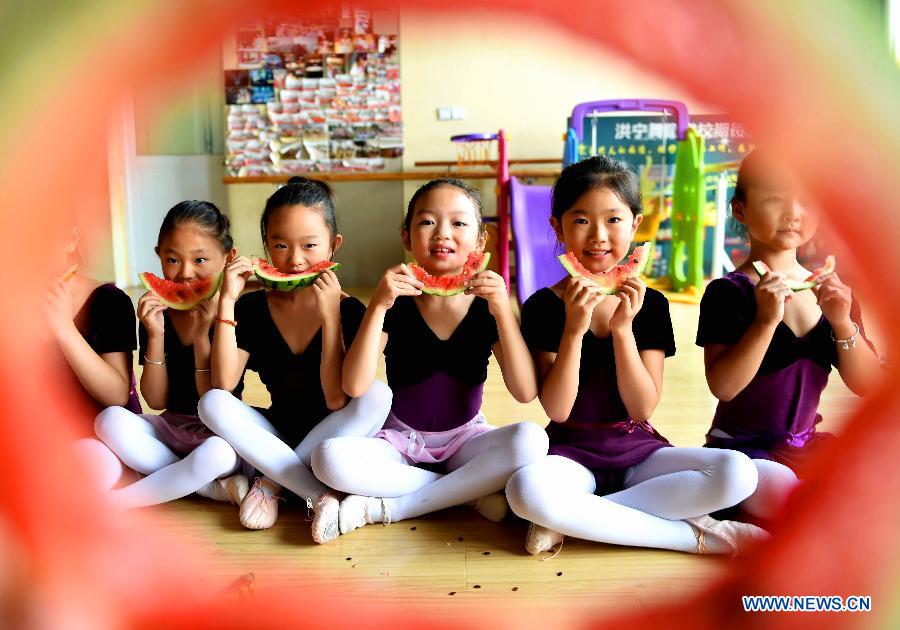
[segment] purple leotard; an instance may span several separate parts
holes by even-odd
[[[705,446],[738,450],[753,458],[766,459],[781,462],[798,472],[808,455],[831,438],[832,434],[816,432],[816,426],[822,419],[818,407],[822,392],[826,387],[831,367],[837,365],[838,355],[832,336],[833,329],[823,315],[809,332],[799,337],[783,321],[777,326],[758,372],[747,386],[731,400],[719,401]],[[696,345],[718,344],[733,345],[738,343],[756,317],[754,284],[746,274],[735,271],[709,283],[701,303]],[[858,305],[854,300],[850,316],[864,331]]]
[[[385,426],[376,436],[387,441],[406,457],[410,464],[437,464],[447,461],[471,438],[493,429],[480,412],[489,359],[493,347],[499,340],[496,323],[484,298],[475,297],[458,326],[446,340],[439,339],[428,325],[413,298],[401,296],[386,314],[383,329],[388,335],[385,353],[387,378],[393,393],[392,408]]]
[[[480,412],[488,362],[493,346],[499,339],[496,323],[489,311],[486,300],[476,296],[462,320],[447,340],[439,339],[424,320],[413,298],[401,295],[387,313],[383,328],[388,334],[388,341],[384,351],[388,383],[393,393],[392,414],[414,430],[434,432],[451,430],[469,421]]]
[[[585,466],[594,473],[597,483],[597,494],[608,494],[622,489],[626,469],[641,462],[658,449],[672,445],[648,423],[632,421],[618,391],[612,336],[599,338],[589,331],[584,335],[579,372],[579,383],[576,399],[568,419],[562,423],[551,422],[547,429],[550,440],[549,454],[564,456]],[[523,335],[531,352],[558,352],[565,324],[565,303],[550,288],[544,288],[532,295],[522,307],[522,325]],[[660,349],[669,357],[675,354],[674,338],[667,300],[660,292],[647,288],[642,308],[635,317],[632,326],[638,350]]]

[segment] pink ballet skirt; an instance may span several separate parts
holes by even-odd
[[[443,462],[451,457],[472,437],[493,430],[495,427],[487,423],[485,417],[479,412],[473,419],[458,427],[444,431],[420,431],[413,429],[398,419],[394,414],[390,413],[383,429],[374,436],[388,441],[397,451],[401,453],[413,464],[423,463],[428,464]]]

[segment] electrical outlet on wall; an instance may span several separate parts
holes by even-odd
[[[452,108],[448,107],[441,107],[437,109],[437,120],[442,121],[448,121],[452,119]]]
[[[465,117],[465,108],[461,107],[451,107],[451,120],[463,120]]]

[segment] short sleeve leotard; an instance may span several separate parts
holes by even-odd
[[[487,301],[477,296],[472,302],[465,316],[448,339],[440,340],[425,321],[412,297],[400,296],[386,313],[383,329],[389,337],[384,351],[388,383],[393,392],[392,415],[416,431],[438,432],[451,430],[471,420],[480,411],[489,358],[494,344],[499,340],[496,322],[489,311]]]
[[[783,321],[778,325],[758,371],[749,384],[731,400],[719,401],[705,446],[738,450],[753,458],[768,459],[781,462],[797,471],[815,446],[819,446],[833,436],[816,431],[816,426],[822,419],[818,407],[821,395],[826,386],[831,368],[837,365],[838,357],[830,323],[822,316],[813,328],[804,335],[798,336]],[[755,319],[756,306],[753,282],[746,274],[736,271],[710,282],[702,299],[696,344],[700,346],[711,344],[737,344]],[[858,305],[854,300],[850,317],[863,328]]]
[[[183,345],[167,311],[163,311],[164,325],[164,340],[165,368],[168,380],[168,399],[166,403],[167,410],[182,415],[197,416],[197,405],[200,397],[196,387],[196,369],[193,344]],[[139,347],[139,364],[144,366],[148,339],[148,333],[143,323],[139,323],[138,331]],[[243,389],[243,375],[233,393],[239,399]],[[209,336],[211,342],[213,337],[213,328],[210,327]]]
[[[579,371],[578,393],[568,419],[563,423],[551,422],[547,429],[550,440],[549,454],[563,456],[582,464],[594,473],[597,483],[596,494],[608,494],[622,489],[626,469],[637,464],[657,450],[672,445],[646,422],[636,422],[630,418],[619,393],[612,337],[597,338],[590,330],[584,334]],[[538,291],[525,302],[522,309],[522,329],[525,340],[531,352],[558,352],[564,330],[566,317],[564,301],[548,287]],[[633,320],[632,327],[638,350],[659,349],[668,357],[676,352],[667,299],[659,292],[648,287],[642,307]]]
[[[75,320],[79,332],[94,352],[100,355],[117,352],[133,353],[136,349],[136,316],[131,300],[122,290],[110,283],[99,286],[91,293]],[[79,392],[80,404],[86,415],[83,433],[87,435],[93,435],[92,425],[94,418],[104,407],[90,396],[83,388],[74,373],[68,369],[74,389]],[[140,414],[142,410],[136,387],[135,379],[131,363],[128,364],[128,374],[130,385],[129,398],[125,407],[130,411]],[[65,361],[60,352],[60,361]]]
[[[302,352],[294,354],[276,326],[269,309],[265,291],[256,291],[240,296],[235,306],[237,346],[250,354],[246,368],[257,372],[270,394],[272,403],[264,413],[290,446],[298,445],[311,429],[329,414],[320,380],[320,370],[322,347],[322,334],[320,329]],[[355,297],[346,297],[340,304],[342,331],[345,348],[349,347],[357,333],[365,311],[364,305]]]

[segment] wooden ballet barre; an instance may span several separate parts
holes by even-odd
[[[532,159],[512,159],[508,160],[509,165],[524,164],[561,164],[562,160],[559,158],[549,158],[545,159],[536,158]],[[414,167],[436,167],[445,166],[450,167],[459,165],[460,161],[415,161]],[[498,160],[463,160],[462,164],[468,166],[489,166],[496,167]]]
[[[467,170],[443,170],[439,171],[370,172],[311,172],[298,175],[321,181],[332,182],[393,181],[428,180],[451,176],[461,179],[496,179],[496,172],[488,170],[483,171]],[[226,176],[221,179],[224,184],[272,183],[277,184],[285,183],[294,175],[280,174],[278,175],[250,176],[241,177],[233,176]],[[562,169],[531,169],[525,170],[511,171],[511,175],[521,178],[556,178],[560,173]]]

